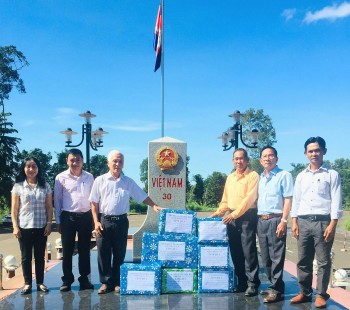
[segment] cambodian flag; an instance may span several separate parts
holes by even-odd
[[[154,47],[156,54],[156,61],[154,71],[155,72],[157,71],[161,64],[162,44],[162,6],[160,3],[159,7],[156,22],[155,28]]]

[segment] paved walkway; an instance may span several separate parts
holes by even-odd
[[[66,310],[75,309],[83,310],[100,309],[129,309],[133,310],[138,309],[146,310],[159,309],[179,309],[183,310],[202,309],[218,309],[222,310],[231,309],[305,309],[314,309],[313,303],[306,303],[302,305],[294,306],[290,305],[289,301],[294,295],[298,293],[298,288],[295,276],[285,270],[284,277],[286,284],[286,289],[285,300],[271,305],[265,305],[261,296],[249,297],[245,297],[244,293],[234,294],[230,293],[222,294],[166,294],[157,296],[145,295],[121,295],[113,292],[102,296],[97,294],[97,288],[100,286],[98,278],[97,263],[97,254],[94,249],[91,253],[92,271],[91,280],[95,287],[95,291],[79,291],[79,285],[77,281],[73,284],[71,292],[60,293],[59,288],[61,282],[60,278],[62,274],[61,263],[53,264],[52,268],[45,274],[45,282],[50,289],[48,294],[37,293],[34,288],[32,294],[24,297],[20,295],[19,291],[15,291],[10,295],[0,301],[0,310],[17,309],[34,309],[41,310],[48,309],[52,310],[57,309],[62,309]],[[339,288],[330,290],[331,298],[328,302],[328,309],[350,309],[350,294]],[[261,289],[267,288],[268,284],[265,275],[261,272],[260,277],[262,281]],[[291,269],[295,268],[294,264],[286,261],[286,269]],[[129,242],[127,260],[131,259],[131,245]],[[76,272],[77,269],[77,255],[73,260],[73,267]],[[338,295],[342,295],[344,301],[340,300]],[[344,296],[344,292],[348,294]]]
[[[309,303],[298,306],[291,306],[288,300],[298,292],[295,270],[295,264],[289,258],[296,259],[296,243],[294,238],[288,238],[288,247],[287,260],[285,264],[285,278],[287,290],[285,300],[275,304],[269,305],[264,305],[261,296],[247,298],[242,294],[173,294],[156,296],[128,295],[121,295],[113,293],[101,296],[98,295],[96,290],[79,292],[79,286],[76,282],[71,292],[60,293],[61,278],[62,272],[61,261],[55,260],[56,250],[52,256],[52,260],[47,265],[47,272],[45,276],[45,282],[51,290],[49,294],[45,295],[38,293],[34,290],[30,296],[22,297],[19,291],[23,284],[21,269],[17,270],[15,278],[8,280],[3,279],[3,286],[4,290],[0,290],[0,310],[5,309],[115,309],[183,309],[212,309],[216,308],[227,309],[313,309],[313,305]],[[328,303],[328,309],[350,309],[350,293],[340,288],[330,288],[331,299]],[[18,262],[20,257],[18,243],[11,235],[12,231],[8,230],[7,234],[2,233],[0,237],[0,253],[16,255]],[[340,233],[334,248],[336,254],[334,260],[336,268],[350,268],[349,252],[342,251],[344,244]],[[97,253],[93,250],[91,254],[92,270],[91,279],[96,288],[100,287],[97,271]],[[144,216],[129,216],[131,232],[135,230],[137,226],[142,224]],[[132,255],[131,239],[128,244],[127,261],[131,261]],[[55,241],[60,235],[54,232],[49,239],[54,249]],[[262,289],[268,286],[265,275],[261,269]],[[74,270],[78,271],[76,255],[73,260]],[[197,215],[205,218],[206,213]],[[344,246],[349,250],[348,244]]]

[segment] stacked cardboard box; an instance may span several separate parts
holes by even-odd
[[[158,235],[145,233],[143,237],[141,262],[147,262],[157,257],[157,262],[161,264],[162,268],[162,293],[174,293],[197,292],[197,274],[198,258],[197,249],[198,240],[196,236],[197,231],[196,220],[196,213],[191,211],[168,209],[163,209],[160,214],[158,229]]]
[[[232,292],[233,288],[233,270],[230,266],[229,259],[229,249],[227,237],[226,225],[222,223],[222,218],[207,218],[201,219],[197,218],[198,234],[198,292],[212,293],[215,292]]]
[[[140,264],[124,263],[121,267],[121,272],[120,279],[121,285],[120,294],[126,294],[149,295],[158,295],[162,292],[160,291],[161,277],[161,267],[158,263],[150,264]]]
[[[144,233],[142,240],[142,245],[141,264],[123,264],[121,270],[121,294],[159,294],[161,293],[197,292],[197,267],[198,263],[196,229],[196,216],[195,212],[182,210],[164,209],[160,213],[158,229],[158,233]],[[141,274],[154,270],[155,267],[161,269],[160,280],[156,275],[151,279],[155,279],[153,290],[150,290],[149,283]],[[136,276],[131,273],[133,271],[138,273],[137,283],[130,285],[130,281],[134,280]],[[134,290],[127,290],[128,285]]]
[[[121,294],[154,294],[167,293],[202,292],[232,292],[233,286],[233,271],[229,264],[229,251],[226,233],[226,226],[222,222],[222,218],[213,218],[197,219],[195,212],[182,210],[164,209],[160,213],[158,229],[158,233],[144,233],[142,241],[142,247],[141,264],[123,264],[121,270]]]

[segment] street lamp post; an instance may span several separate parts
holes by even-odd
[[[83,143],[85,137],[86,149],[86,158],[87,170],[90,171],[90,147],[97,152],[97,148],[103,147],[103,135],[109,133],[104,131],[101,127],[94,131],[92,131],[91,119],[97,116],[89,111],[78,115],[85,118],[85,122],[82,126],[82,137],[81,142],[75,145],[72,145],[72,135],[78,134],[70,128],[66,128],[68,129],[59,132],[66,136],[66,143],[65,147],[79,147]]]
[[[250,133],[250,134],[252,138],[252,145],[247,144],[243,139],[243,132],[242,125],[240,122],[241,117],[242,117],[246,116],[243,114],[239,112],[241,111],[236,111],[228,116],[231,117],[234,119],[234,125],[226,130],[228,131],[223,132],[222,136],[218,137],[218,138],[222,140],[223,151],[227,151],[231,149],[233,146],[236,150],[238,147],[239,138],[242,143],[242,144],[248,148],[257,148],[257,144],[258,144],[257,140],[258,136],[258,130],[254,129]]]

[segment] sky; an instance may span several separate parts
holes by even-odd
[[[232,171],[232,150],[224,152],[218,137],[234,122],[227,116],[237,110],[243,112],[250,108],[263,110],[272,120],[276,133],[279,167],[292,170],[291,163],[306,163],[303,146],[306,139],[312,136],[322,136],[327,142],[328,152],[325,159],[349,158],[350,44],[350,1],[296,1],[270,0],[238,1],[234,0],[210,1],[165,0],[164,9],[164,135],[186,142],[189,161],[190,179],[197,173],[205,178],[216,171],[228,174]],[[20,71],[28,93],[20,95],[14,90],[5,104],[5,110],[13,115],[9,118],[21,139],[20,150],[39,148],[56,158],[56,154],[64,150],[65,138],[59,132],[69,127],[78,133],[72,143],[80,142],[83,119],[78,115],[88,110],[97,115],[92,121],[93,130],[100,126],[109,133],[104,138],[104,147],[91,152],[91,156],[97,154],[106,155],[115,148],[125,154],[124,173],[139,182],[140,164],[148,155],[148,143],[161,137],[161,71],[154,73],[155,55],[153,47],[154,28],[159,1],[110,1],[0,0],[0,46],[14,45],[23,52],[30,64]]]

